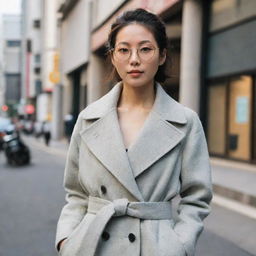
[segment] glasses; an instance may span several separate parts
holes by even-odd
[[[132,52],[132,48],[126,47],[128,46],[117,46],[112,50],[113,52],[114,58],[115,58],[121,62],[126,61],[131,58]],[[149,46],[142,46],[136,49],[137,53],[137,56],[139,56],[140,60],[147,61],[149,61],[154,57],[156,49],[159,49],[151,45]]]

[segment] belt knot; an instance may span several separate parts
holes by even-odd
[[[127,210],[129,203],[128,199],[124,198],[123,199],[119,199],[113,200],[114,209],[115,211],[114,216],[122,216],[126,215],[127,211]]]

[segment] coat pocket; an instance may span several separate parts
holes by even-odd
[[[159,251],[160,249],[159,255],[164,256],[187,256],[187,254],[185,250],[185,248],[182,242],[179,238],[178,236],[173,229],[174,225],[172,220],[161,220],[160,222],[161,224],[159,232],[160,232],[159,236],[160,235],[158,243],[159,243]]]
[[[95,215],[93,214],[87,213],[81,221],[71,233],[67,238],[63,245],[61,247],[59,253],[60,256],[68,256],[73,255],[71,256],[76,256],[80,255],[76,252],[78,252],[82,242],[84,235],[85,235],[90,223],[94,219]]]
[[[178,242],[181,246],[184,252],[184,256],[188,256],[184,245],[180,238],[179,239],[179,235],[174,231],[174,221],[172,220],[170,220],[171,231],[176,239],[177,239],[177,244]]]

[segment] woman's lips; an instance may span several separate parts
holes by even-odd
[[[132,71],[128,72],[129,75],[135,78],[136,78],[142,75],[144,73],[141,71]]]

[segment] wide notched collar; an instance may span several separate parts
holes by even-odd
[[[165,154],[171,150],[182,140],[185,135],[181,130],[175,127],[172,123],[184,124],[187,122],[183,106],[171,98],[158,83],[155,84],[156,92],[155,100],[152,108],[146,120],[135,141],[129,148],[128,152],[126,152],[118,119],[117,109],[117,105],[122,89],[122,83],[118,83],[104,96],[87,107],[82,114],[82,118],[88,120],[95,120],[93,123],[80,132],[81,137],[91,151],[98,159],[119,181],[137,200],[144,201],[135,179],[146,170]]]
[[[167,94],[159,83],[156,83],[156,96],[154,104],[152,110],[160,115],[164,119],[168,121],[183,124],[187,122],[184,112],[184,107],[173,99]],[[85,119],[97,119],[102,117],[112,109],[117,107],[117,103],[119,99],[120,94],[122,90],[122,82],[119,82],[106,94],[98,100],[89,105],[84,111],[82,117]]]

